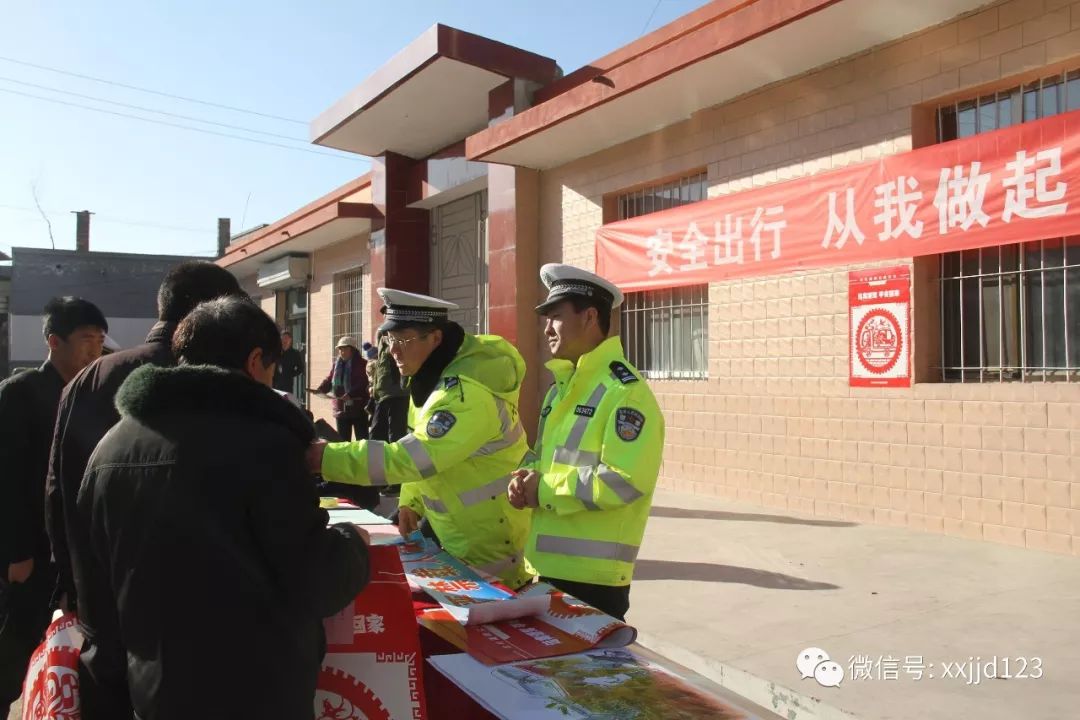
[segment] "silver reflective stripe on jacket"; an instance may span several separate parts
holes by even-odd
[[[441,500],[428,498],[426,495],[422,495],[423,504],[429,509],[441,513],[448,513],[449,511],[446,505]]]
[[[594,468],[590,466],[578,467],[578,479],[575,491],[575,496],[589,511],[597,511],[601,509],[593,500],[593,476]]]
[[[494,398],[500,422],[500,429],[499,438],[487,443],[474,452],[474,456],[489,455],[512,446],[522,437],[524,431],[520,423],[512,420],[508,405],[502,398]]]
[[[517,552],[504,558],[481,565],[474,565],[475,568],[487,574],[496,576],[520,562],[521,557]]]
[[[600,478],[619,498],[624,503],[629,504],[642,497],[642,493],[619,474],[604,464],[600,464],[595,467],[578,467],[579,486],[577,491],[580,498],[582,478],[587,478],[586,482],[590,484],[590,490],[588,496],[591,500],[591,484],[593,476]]]
[[[599,453],[590,451],[585,451],[563,447],[557,447],[553,455],[553,461],[560,464],[580,467],[587,466],[594,466],[598,464],[600,459]]]
[[[413,461],[421,477],[428,478],[436,474],[436,470],[433,462],[423,445],[421,441],[412,434],[408,434],[397,440],[406,450]]]
[[[506,495],[509,481],[509,477],[500,477],[481,487],[460,493],[458,496],[464,507],[472,506],[484,501],[497,499],[501,495]]]
[[[556,553],[570,556],[627,562],[633,563],[639,551],[637,546],[615,542],[555,536],[551,535],[538,535],[536,539],[536,550],[541,552]]]
[[[387,486],[385,459],[385,442],[377,440],[367,440],[367,447],[368,452],[367,459],[367,469],[371,486]]]
[[[598,407],[606,391],[606,385],[600,384],[594,390],[586,403],[595,410],[592,416],[578,416],[575,421],[564,445],[556,448],[553,459],[557,463],[578,466],[596,465],[599,461],[598,453],[580,451],[579,449],[589,422],[596,416],[595,409]]]

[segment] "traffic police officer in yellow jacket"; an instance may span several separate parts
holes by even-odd
[[[379,330],[387,332],[391,354],[408,386],[410,432],[395,442],[367,441],[315,445],[309,453],[310,468],[330,481],[376,486],[400,484],[399,529],[403,535],[414,530],[420,517],[426,517],[447,552],[517,588],[532,578],[522,558],[529,525],[529,511],[512,508],[506,495],[507,477],[521,463],[529,448],[518,414],[519,395],[526,367],[518,351],[500,336],[469,335],[447,316],[458,305],[431,297],[389,289],[379,289],[386,320]]]
[[[536,311],[546,319],[545,333],[554,359],[546,364],[555,379],[543,402],[533,459],[513,474],[508,490],[511,503],[518,508],[535,507],[526,558],[544,581],[622,620],[629,606],[629,585],[652,502],[664,441],[664,422],[656,399],[636,369],[625,360],[619,336],[608,338],[612,310],[622,303],[622,294],[613,284],[592,273],[568,265],[548,264],[541,269],[541,279],[550,291],[547,300]]]

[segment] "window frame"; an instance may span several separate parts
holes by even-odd
[[[623,350],[630,362],[648,379],[705,381],[709,376],[708,336],[709,316],[709,284],[700,284],[626,293],[618,317]],[[696,170],[634,187],[609,195],[605,203],[611,215],[610,221],[629,219],[708,199],[708,176],[706,168]],[[650,332],[663,332],[666,325],[667,342],[650,340]],[[689,337],[685,347],[675,342],[677,335]],[[689,326],[689,334],[676,329],[677,323],[683,327]]]
[[[939,382],[979,382],[1080,381],[1080,331],[1070,337],[1069,317],[1080,312],[1080,235],[1031,240],[978,249],[938,254],[937,261],[940,348],[937,368]],[[936,142],[946,142],[1080,109],[1080,68],[1065,69],[1057,73],[1047,74],[1027,82],[1014,83],[999,91],[986,91],[934,107]],[[1064,358],[1064,366],[1050,363],[1048,341],[1047,287],[1060,296],[1061,311],[1053,313],[1051,333],[1062,331],[1062,343],[1051,340],[1056,360]],[[1038,326],[1029,315],[1036,298],[1038,303]],[[970,341],[978,344],[977,362],[972,363]],[[987,304],[987,289],[997,288],[996,307],[992,296]],[[996,317],[996,327],[988,326],[988,308]],[[987,335],[997,338],[997,349],[987,345]],[[1079,293],[1070,303],[1069,288]],[[995,258],[987,268],[986,256]],[[1004,258],[1011,257],[1007,270]]]
[[[365,266],[361,265],[333,272],[331,284],[331,311],[330,315],[331,331],[331,353],[333,351],[339,338],[345,336],[353,337],[358,346],[363,343],[364,285]],[[342,288],[343,283],[355,280],[354,287]],[[343,311],[339,309],[344,302],[350,303],[349,309]],[[339,324],[340,320],[348,317],[349,321]],[[350,296],[347,301],[344,296]],[[357,303],[354,307],[353,302]]]

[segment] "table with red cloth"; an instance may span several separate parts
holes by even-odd
[[[498,716],[493,715],[455,684],[426,662],[427,658],[440,655],[461,653],[461,650],[423,626],[419,626],[420,648],[423,661],[422,675],[428,716],[429,720],[498,720]],[[426,609],[440,607],[420,590],[413,594],[413,606],[417,616]]]

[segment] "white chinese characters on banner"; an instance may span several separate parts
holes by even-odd
[[[701,228],[697,222],[690,222],[681,240],[676,244],[672,231],[660,229],[646,239],[646,254],[651,264],[647,276],[654,277],[663,274],[704,270],[711,266],[742,264],[751,257],[756,262],[761,260],[763,243],[769,258],[780,259],[782,252],[782,230],[787,227],[787,221],[783,219],[784,207],[779,206],[757,207],[748,222],[749,237],[744,236],[743,217],[726,214],[721,221],[714,222],[711,236]],[[752,257],[746,247],[747,242],[752,246]]]
[[[880,211],[874,218],[875,224],[881,227],[878,237],[881,241],[898,238],[905,233],[915,239],[921,238],[923,228],[923,221],[914,219],[923,193],[918,190],[919,185],[916,178],[901,176],[894,182],[889,182],[879,185],[875,189],[876,198],[874,204]]]
[[[966,232],[976,222],[984,228],[991,219],[983,210],[984,197],[992,175],[980,173],[981,163],[977,161],[971,163],[969,171],[966,177],[962,166],[942,169],[937,192],[933,202],[939,213],[939,234],[945,235],[951,227],[959,227]]]
[[[840,251],[849,245],[863,247],[869,230],[880,241],[927,240],[927,235],[933,236],[933,215],[937,216],[937,238],[971,231],[975,228],[991,229],[1018,219],[1039,219],[1068,214],[1068,183],[1063,177],[1062,146],[1035,150],[1018,150],[1012,160],[987,168],[980,160],[936,169],[925,168],[920,177],[924,187],[936,182],[936,191],[924,191],[916,174],[905,174],[871,185],[874,211],[869,212],[856,204],[857,188],[850,186],[828,190],[821,205],[826,206],[824,235],[811,235],[821,238],[820,248]],[[681,229],[656,228],[645,240],[645,254],[649,261],[648,278],[676,278],[685,273],[701,273],[712,268],[747,265],[781,259],[784,232],[788,225],[783,204],[762,203],[751,211],[749,207],[740,212],[725,213],[710,223],[696,217]],[[796,227],[794,253],[806,252],[797,244],[807,228]]]
[[[1006,188],[1005,205],[1002,217],[1003,222],[1010,222],[1013,216],[1032,219],[1064,214],[1067,209],[1067,203],[1059,202],[1066,195],[1067,183],[1057,182],[1053,190],[1048,189],[1047,183],[1048,177],[1061,175],[1061,147],[1040,151],[1031,159],[1024,150],[1018,151],[1015,160],[1006,164],[1006,171],[1013,173],[1011,177],[1003,178],[1002,185]],[[1048,160],[1048,166],[1039,168],[1031,172],[1035,165]],[[1031,199],[1040,205],[1034,207],[1028,206]]]
[[[836,212],[837,192],[828,193],[828,223],[822,243],[822,248],[828,248],[833,241],[833,236],[839,232],[839,236],[835,241],[835,249],[842,249],[846,244],[849,238],[854,238],[860,246],[864,241],[866,237],[858,225],[856,217],[854,195],[854,189],[849,187],[845,191],[846,218],[842,221]]]

